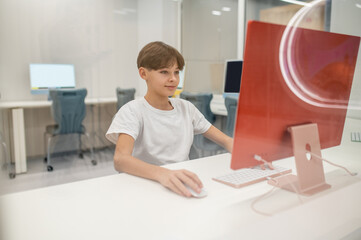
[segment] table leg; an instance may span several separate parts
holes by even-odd
[[[22,108],[15,108],[17,109],[12,109],[12,113],[13,133],[13,146],[15,162],[15,168],[16,174],[23,173],[27,172],[26,152],[25,137],[24,116],[24,112]]]

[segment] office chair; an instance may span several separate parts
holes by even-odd
[[[53,167],[51,165],[51,154],[50,149],[52,141],[55,136],[69,134],[78,134],[79,142],[78,150],[80,158],[83,158],[81,138],[82,134],[86,136],[89,143],[90,143],[91,161],[92,165],[96,165],[97,163],[94,158],[93,146],[88,133],[87,134],[85,128],[82,124],[86,114],[86,108],[84,100],[87,94],[87,89],[78,89],[76,90],[50,90],[49,94],[52,101],[51,112],[54,119],[57,124],[46,127],[46,131],[44,135],[44,144],[46,141],[46,136],[49,135],[51,136],[47,139],[47,149],[46,147],[47,156],[45,159],[47,163],[47,171],[53,171]]]
[[[226,127],[225,131],[228,136],[233,137],[235,121],[237,108],[238,100],[238,98],[236,97],[227,96],[225,99],[225,103],[227,111],[227,116]]]
[[[3,155],[5,160],[4,164],[3,164],[1,169],[4,170],[8,170],[9,172],[9,178],[12,179],[16,176],[13,164],[11,164],[11,162],[8,156],[7,146],[4,140],[3,139],[1,131],[0,133],[0,141],[3,151]]]
[[[210,108],[210,103],[213,97],[213,93],[197,93],[183,92],[180,94],[180,98],[187,100],[193,103],[212,125],[215,121],[215,116]],[[214,155],[221,151],[225,150],[220,146],[210,140],[206,138],[201,134],[194,136],[193,145],[194,149],[197,151],[198,157],[202,157],[206,156],[205,152],[209,152],[207,155]]]
[[[123,105],[132,100],[134,100],[135,96],[136,89],[135,88],[123,89],[118,87],[117,89],[116,87],[117,103],[117,110],[119,110]]]

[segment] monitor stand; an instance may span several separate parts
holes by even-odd
[[[318,131],[317,124],[313,123],[311,124],[307,124],[290,127],[289,130],[291,134],[293,149],[297,172],[297,176],[291,174],[279,177],[268,181],[269,184],[300,194],[307,196],[312,195],[330,188],[332,186],[325,182],[324,172],[322,159],[315,157],[308,157],[310,152],[321,157],[321,150]]]

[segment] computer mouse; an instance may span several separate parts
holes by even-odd
[[[190,192],[193,197],[198,198],[202,198],[207,196],[208,195],[207,191],[203,188],[202,188],[200,193],[195,192],[192,188],[187,185],[185,185],[186,187]]]

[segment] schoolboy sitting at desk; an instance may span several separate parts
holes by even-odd
[[[195,173],[185,170],[170,170],[159,166],[161,165],[189,160],[189,153],[193,140],[194,134],[202,134],[209,139],[220,145],[230,152],[232,151],[233,139],[229,137],[213,126],[205,118],[193,104],[183,99],[168,97],[173,95],[179,83],[179,72],[184,66],[184,58],[176,49],[162,42],[151,42],[140,51],[137,60],[140,77],[146,81],[147,87],[146,95],[142,98],[129,102],[118,110],[105,136],[116,145],[114,157],[114,165],[116,170],[156,181],[179,195],[190,197],[191,193],[186,189],[185,184],[190,187],[198,193],[202,190],[202,183]]]

